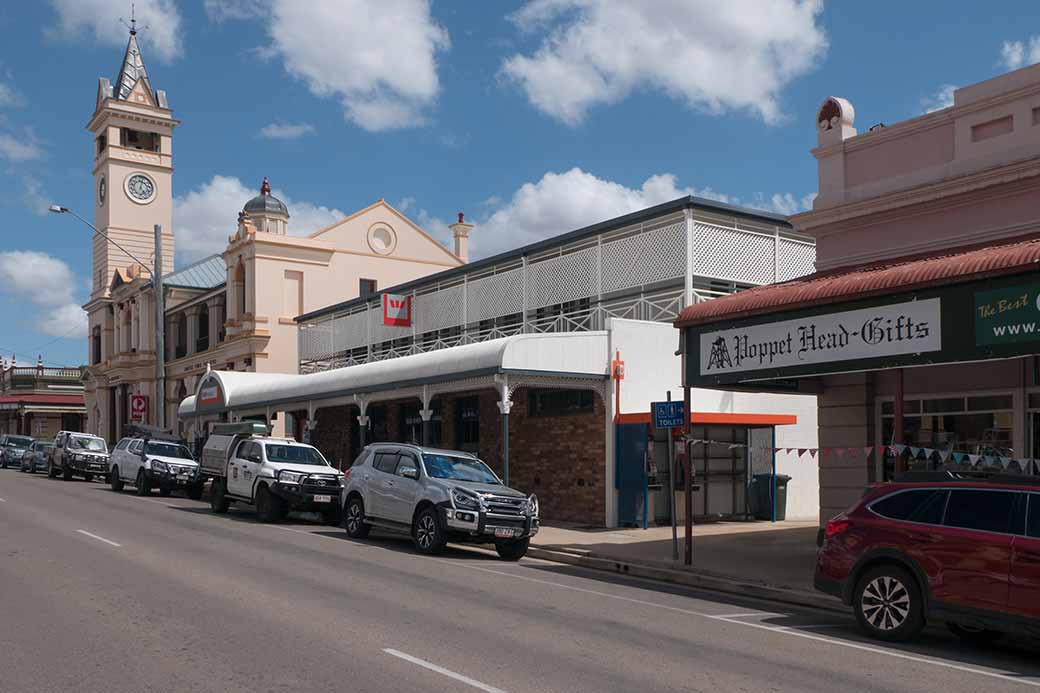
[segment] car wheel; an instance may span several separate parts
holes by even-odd
[[[72,470],[67,466],[63,466],[62,471],[62,476],[64,481],[71,481],[73,478]]]
[[[203,493],[203,483],[195,483],[197,484],[192,484],[187,487],[186,492],[187,497],[192,500],[201,500]]]
[[[261,486],[256,495],[256,516],[259,521],[265,523],[276,523],[283,519],[286,513],[285,503],[282,499],[272,494],[266,486]]]
[[[435,556],[443,551],[447,542],[446,534],[439,521],[436,508],[432,507],[427,507],[419,513],[414,523],[413,530],[413,539],[418,550],[422,553]]]
[[[212,512],[216,514],[222,514],[227,513],[231,502],[226,497],[224,481],[218,478],[213,480],[210,492],[210,503]]]
[[[529,538],[525,538],[519,540],[496,542],[495,546],[498,554],[502,560],[509,561],[518,561],[526,555],[529,547]]]
[[[1003,637],[1004,633],[1000,631],[949,622],[947,626],[952,633],[963,640],[980,645],[989,644],[995,642]]]
[[[120,475],[119,467],[115,466],[111,468],[109,475],[110,487],[113,492],[122,492],[124,487],[124,483]]]
[[[136,486],[136,494],[139,496],[150,496],[151,492],[151,483],[147,478],[143,469],[140,469],[137,475],[135,484]]]
[[[371,526],[364,521],[364,506],[361,498],[355,496],[348,500],[346,511],[345,526],[348,536],[357,539],[363,539],[367,537],[371,530]]]
[[[48,477],[52,479],[57,478],[58,474],[57,470],[54,468],[53,463],[49,462],[48,465],[48,471],[47,473]]]
[[[916,582],[909,572],[897,566],[885,565],[872,569],[862,576],[857,584],[854,599],[855,615],[862,629],[873,638],[889,641],[904,641],[918,634],[925,625],[925,620],[922,597]]]

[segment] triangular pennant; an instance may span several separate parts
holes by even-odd
[[[859,453],[859,448],[851,447],[846,449],[850,457],[857,457]]]
[[[910,446],[909,448],[912,459],[917,459],[921,451],[921,448]]]
[[[1002,467],[1006,470],[1010,465],[1013,458],[1006,457],[1000,457],[999,460]]]
[[[942,450],[944,451],[940,451],[940,458],[943,463],[944,463],[948,460],[951,455],[951,451],[949,450]]]
[[[818,451],[819,457],[822,459],[831,455],[832,449],[830,448],[819,448]]]
[[[845,448],[834,448],[833,453],[839,458],[844,458],[844,457],[846,450]]]
[[[936,453],[936,450],[929,448],[924,448],[925,458],[929,460],[933,457],[932,456]]]
[[[799,448],[797,451],[798,457],[801,458],[807,451],[807,449],[803,448]]]
[[[793,448],[785,448],[785,452],[786,454],[790,454],[797,449]]]
[[[894,445],[890,446],[896,455],[901,455],[906,451],[907,446],[903,445]]]
[[[863,449],[864,456],[867,460],[871,457],[874,451],[874,446],[864,446]]]
[[[979,455],[970,454],[969,453],[968,458],[970,462],[973,466],[977,464],[981,458],[981,456]]]
[[[809,453],[812,458],[815,459],[817,454],[819,450],[814,448],[813,449],[809,449]]]

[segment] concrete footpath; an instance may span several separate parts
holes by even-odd
[[[814,521],[787,521],[783,522],[722,522],[694,526],[693,565],[688,567],[683,564],[684,528],[679,526],[679,561],[672,561],[671,527],[651,527],[647,529],[587,529],[560,525],[544,526],[532,542],[528,555],[536,558],[677,584],[819,608],[847,611],[840,601],[814,590],[813,582],[818,524]]]

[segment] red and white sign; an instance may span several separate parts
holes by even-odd
[[[412,325],[412,297],[407,295],[383,294],[382,299],[384,325],[392,326],[409,327]]]
[[[131,421],[138,423],[145,423],[148,413],[148,397],[144,395],[132,395],[130,399],[131,417]]]

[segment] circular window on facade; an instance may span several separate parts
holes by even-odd
[[[133,173],[126,178],[125,183],[125,187],[126,193],[131,200],[140,204],[146,204],[150,202],[154,199],[156,192],[156,185],[153,179],[142,173]]]
[[[393,252],[396,246],[397,238],[395,233],[392,228],[385,224],[379,223],[369,228],[367,239],[368,243],[371,249],[376,253],[382,255],[387,255]]]

